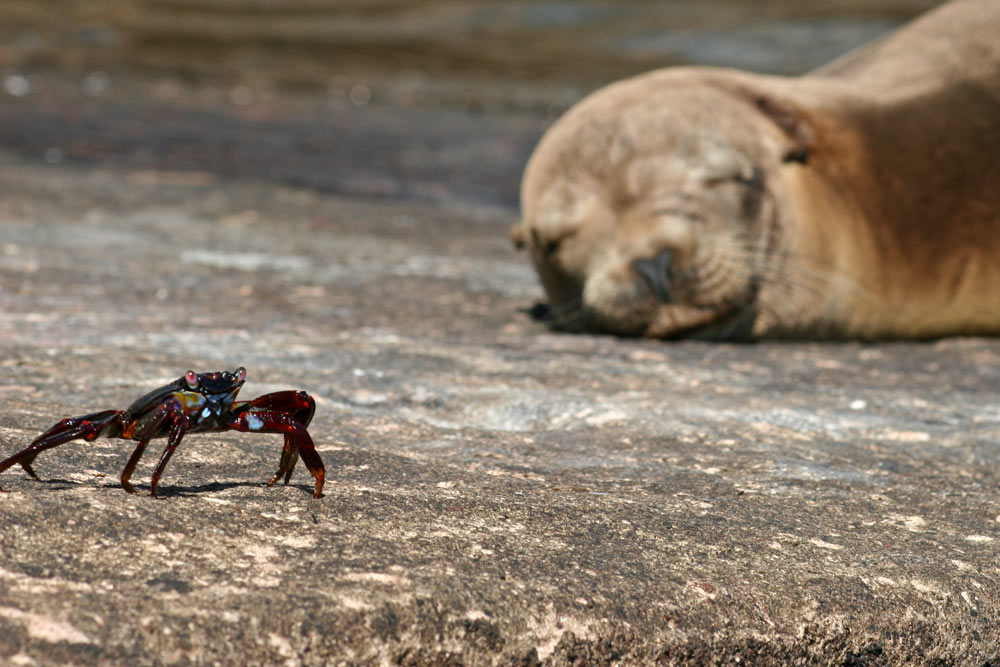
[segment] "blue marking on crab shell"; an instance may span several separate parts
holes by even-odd
[[[212,411],[207,405],[203,410],[200,416],[204,419],[206,419],[212,416]]]
[[[249,429],[255,431],[263,429],[263,421],[258,417],[252,414],[247,415],[247,422]]]

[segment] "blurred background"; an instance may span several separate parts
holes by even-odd
[[[782,74],[799,74],[886,32],[937,3],[933,0],[768,0],[493,2],[458,0],[2,0],[0,6],[0,158],[54,163],[100,163],[136,168],[211,172],[230,176],[262,178],[325,191],[379,197],[452,198],[515,209],[521,167],[542,130],[574,102],[603,83],[657,67],[680,64],[731,66]]]

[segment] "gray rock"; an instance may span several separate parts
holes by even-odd
[[[125,405],[185,369],[249,368],[244,396],[297,387],[313,393],[320,407],[310,429],[328,468],[327,494],[311,500],[311,480],[300,466],[289,487],[263,488],[281,448],[275,435],[189,434],[166,471],[159,500],[123,493],[116,479],[132,447],[121,441],[72,442],[42,454],[35,464],[42,484],[15,468],[0,476],[0,656],[12,664],[89,663],[455,663],[480,664],[791,661],[855,664],[987,663],[1000,657],[998,460],[1000,344],[974,339],[888,345],[767,344],[742,346],[664,343],[548,333],[518,311],[539,294],[529,267],[502,240],[509,215],[481,208],[476,222],[447,204],[380,203],[206,176],[194,184],[172,173],[34,166],[9,161],[0,171],[5,200],[0,251],[2,454],[11,454],[61,417]],[[132,479],[146,491],[155,451]],[[414,223],[394,227],[401,209]]]
[[[69,443],[42,454],[35,463],[41,484],[16,467],[0,477],[0,664],[473,664],[1000,664],[1000,342],[980,338],[894,344],[681,344],[550,333],[523,313],[541,294],[532,269],[507,243],[522,162],[549,119],[486,105],[482,116],[448,110],[450,90],[468,94],[461,77],[436,82],[441,108],[406,108],[379,101],[406,97],[408,88],[377,89],[366,106],[327,104],[308,96],[254,97],[203,84],[130,77],[99,62],[111,82],[96,96],[81,90],[80,77],[49,71],[9,72],[30,84],[25,95],[5,95],[0,115],[0,458],[17,451],[60,418],[127,404],[186,370],[249,369],[245,397],[293,387],[311,392],[319,406],[310,430],[327,467],[326,495],[312,500],[312,480],[301,465],[287,487],[265,488],[282,448],[277,435],[189,434],[166,469],[158,499],[123,493],[117,479],[133,447],[119,439]],[[605,15],[561,5],[530,10],[505,8],[539,29],[597,25]],[[145,493],[161,441],[157,441],[131,480]],[[563,94],[541,84],[528,90],[545,110]],[[124,48],[133,40],[114,22],[121,39],[100,48]]]

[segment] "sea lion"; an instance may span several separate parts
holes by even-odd
[[[776,338],[905,339],[1000,332],[1000,1],[960,0],[941,6],[891,34],[800,77],[779,77],[708,67],[667,68],[611,84],[575,105],[545,133],[527,165],[521,187],[523,221],[510,231],[515,244],[528,248],[551,305],[535,310],[557,329],[667,338],[740,339]]]

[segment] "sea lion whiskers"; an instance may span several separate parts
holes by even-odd
[[[807,294],[816,297],[828,295],[832,289],[842,290],[861,300],[873,303],[877,300],[871,291],[852,278],[842,273],[820,266],[818,260],[805,254],[785,250],[766,256],[758,257],[752,266],[752,271],[762,283],[777,286],[807,290]]]
[[[547,311],[542,317],[536,318],[548,325],[552,329],[569,332],[579,332],[585,329],[586,314],[583,305],[583,299],[581,295],[557,304],[549,304]]]
[[[716,248],[716,259],[730,273],[729,280],[756,285],[755,303],[758,308],[768,308],[771,303],[781,303],[783,308],[788,308],[788,304],[809,304],[828,300],[833,291],[848,292],[860,299],[871,301],[873,297],[865,288],[846,276],[818,266],[816,261],[807,256],[786,251],[765,253],[759,253],[761,242],[745,240],[743,247],[732,245]],[[702,288],[708,293],[712,288],[707,279]]]
[[[867,288],[845,275],[821,266],[816,259],[805,254],[784,251],[755,256],[753,261],[745,264],[735,263],[730,265],[741,277],[757,287],[751,295],[753,303],[748,305],[756,312],[755,338],[761,330],[777,336],[821,335],[825,337],[841,337],[844,331],[836,319],[826,320],[816,317],[815,308],[835,309],[847,297],[855,304],[875,304],[878,300]],[[747,243],[749,250],[739,253],[741,257],[754,254],[755,243]]]
[[[750,269],[754,256],[754,252],[751,246],[737,236],[716,237],[715,242],[699,244],[694,255],[690,279],[697,282],[698,301],[705,303],[725,301],[727,295],[745,290],[746,285],[755,278],[755,273]]]

